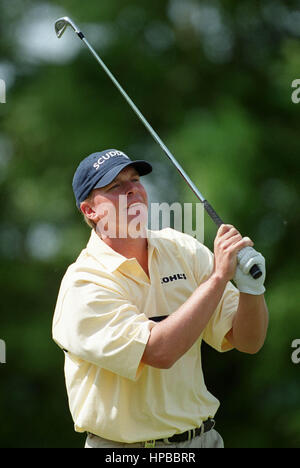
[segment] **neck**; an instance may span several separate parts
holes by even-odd
[[[101,238],[106,244],[114,250],[122,255],[127,258],[133,258],[133,257],[137,258],[147,252],[148,243],[146,238],[139,238],[135,239],[131,238],[108,238]]]
[[[101,234],[96,227],[96,232],[99,237],[110,247],[115,251],[120,254],[127,258],[136,258],[146,273],[148,275],[148,243],[146,233],[146,231],[144,236],[136,238],[129,237],[123,238],[116,238],[101,236]]]

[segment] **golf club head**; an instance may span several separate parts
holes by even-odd
[[[68,17],[61,17],[63,18],[59,18],[55,23],[55,31],[58,38],[61,38],[68,26],[72,27],[72,28],[77,34],[81,32],[80,31],[73,21]]]

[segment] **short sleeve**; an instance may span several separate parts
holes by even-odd
[[[143,366],[141,359],[150,335],[151,328],[155,325],[125,297],[114,289],[87,282],[80,282],[67,289],[61,301],[60,310],[56,311],[53,327],[53,339],[59,346],[77,357],[128,379],[136,380],[139,376]]]
[[[207,247],[195,240],[194,249],[194,273],[197,284],[199,285],[210,277],[213,271],[214,267],[214,255]]]
[[[227,333],[231,330],[234,316],[237,310],[239,301],[239,291],[230,281],[227,285],[221,300],[216,310],[205,329],[203,337],[204,341],[218,351],[221,352],[227,351],[233,348],[232,346],[225,337]],[[195,240],[195,262],[194,273],[197,284],[200,284],[208,279],[212,273],[214,268],[214,255],[207,247]]]
[[[215,312],[211,318],[204,331],[203,339],[208,344],[218,351],[223,352],[233,349],[233,347],[224,336],[231,330],[233,323],[233,318],[237,310],[239,301],[239,292],[230,281],[227,285],[221,300]]]

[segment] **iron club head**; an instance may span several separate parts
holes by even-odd
[[[59,18],[55,23],[55,31],[58,38],[61,38],[68,26],[72,27],[72,28],[77,34],[81,33],[79,29],[72,20],[68,17],[61,17],[63,18]]]

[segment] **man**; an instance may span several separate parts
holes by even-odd
[[[214,256],[206,247],[190,236],[168,228],[155,232],[147,230],[147,194],[139,178],[153,170],[147,161],[133,161],[120,150],[106,150],[89,156],[80,163],[73,180],[73,188],[77,205],[92,228],[91,239],[74,264],[69,267],[62,281],[53,322],[53,338],[65,353],[65,376],[70,408],[76,431],[88,433],[86,448],[151,447],[184,448],[223,447],[222,437],[213,429],[219,402],[206,388],[202,372],[200,348],[202,339],[221,353],[234,348],[242,352],[254,354],[262,347],[267,333],[268,313],[264,298],[265,265],[263,257],[253,249],[245,253],[237,268],[237,254],[243,247],[253,247],[253,242],[247,237],[243,238],[233,226],[223,225],[219,228],[214,245]],[[263,272],[262,278],[255,280],[247,273],[254,263],[258,263]],[[234,278],[237,288],[231,282]]]

